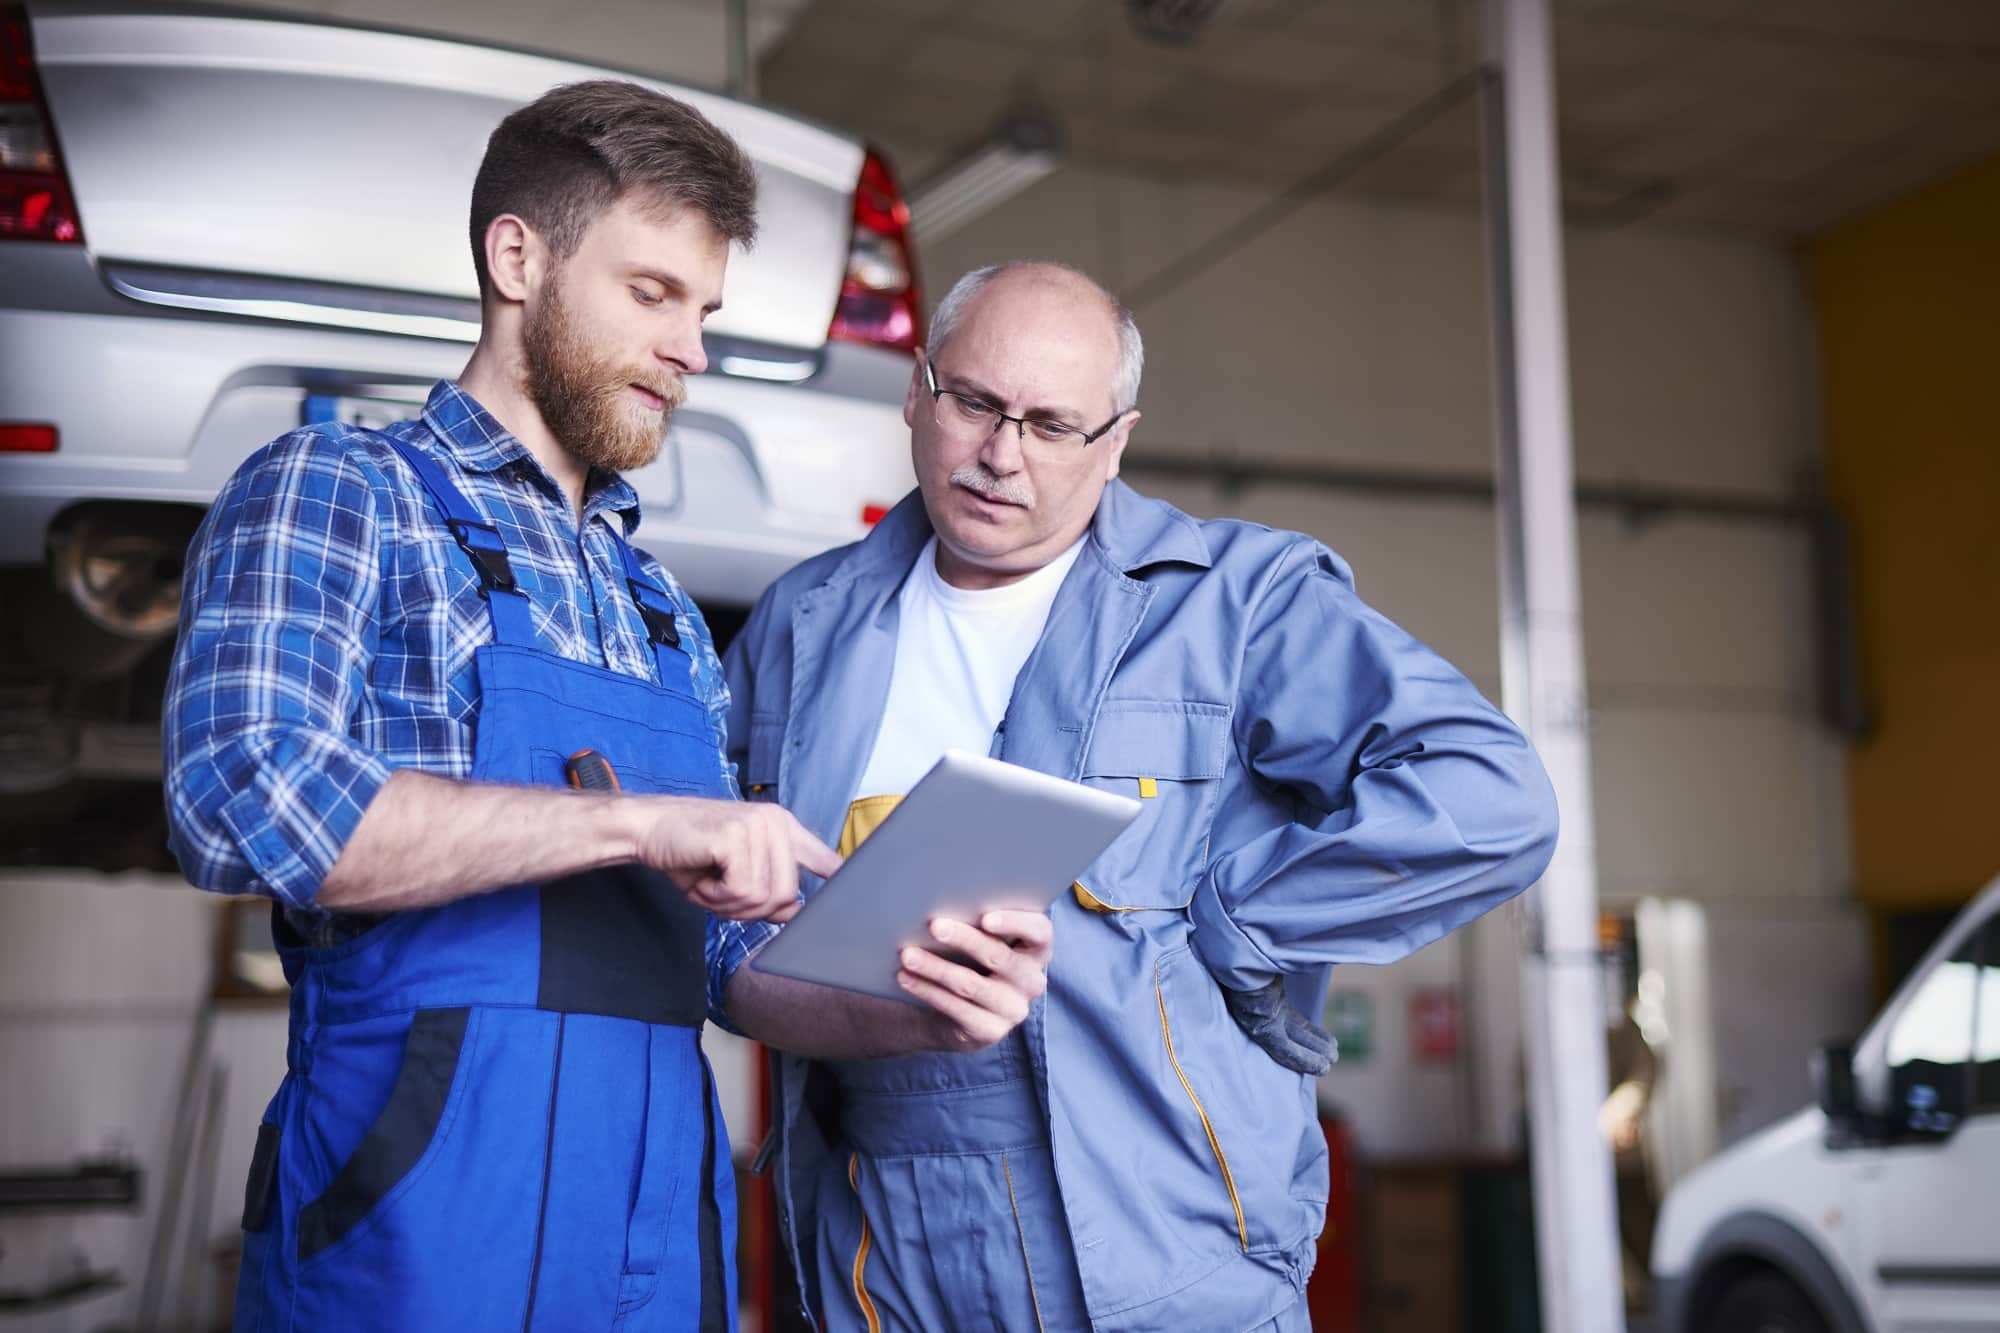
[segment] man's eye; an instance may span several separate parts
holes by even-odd
[[[1058,443],[1077,433],[1076,429],[1064,423],[1049,419],[1031,419],[1027,422],[1029,429],[1046,442]]]
[[[634,287],[629,289],[636,301],[643,305],[654,306],[660,304],[663,298],[658,294],[639,287]]]
[[[974,399],[954,395],[954,400],[960,412],[969,419],[982,420],[991,418],[998,409],[987,403]]]

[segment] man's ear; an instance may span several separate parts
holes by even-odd
[[[539,275],[536,271],[542,260],[540,240],[522,219],[512,214],[500,214],[489,223],[484,239],[490,295],[500,300],[516,304],[524,302]]]
[[[1107,480],[1118,477],[1122,455],[1129,440],[1130,432],[1142,415],[1136,408],[1125,415],[1118,426],[1113,429],[1107,437],[1109,460]]]
[[[924,378],[924,369],[927,359],[927,348],[916,348],[916,357],[902,415],[907,427],[914,429],[921,406],[922,400],[929,397]]]

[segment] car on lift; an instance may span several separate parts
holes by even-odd
[[[1948,926],[1857,1042],[1829,1044],[1813,1056],[1816,1105],[1731,1147],[1676,1184],[1663,1203],[1652,1256],[1659,1333],[1940,1333],[2000,1329],[2000,878],[1996,878]]]
[[[711,372],[693,380],[660,459],[633,475],[644,513],[639,535],[726,632],[771,579],[800,559],[856,537],[913,484],[900,412],[921,312],[905,206],[885,161],[852,137],[774,109],[574,62],[431,36],[208,8],[50,1],[0,7],[0,598],[9,622],[0,649],[0,863],[158,864],[158,703],[176,624],[182,554],[208,502],[251,450],[305,422],[338,417],[375,425],[415,414],[431,382],[461,370],[481,318],[465,223],[471,183],[491,128],[508,112],[560,82],[630,76],[690,101],[736,137],[758,164],[760,240],[730,263],[724,308],[707,326]]]

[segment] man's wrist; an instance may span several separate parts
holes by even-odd
[[[593,812],[591,844],[606,849],[601,865],[613,865],[640,861],[646,830],[657,816],[656,802],[665,798],[618,794],[588,797],[598,808]]]

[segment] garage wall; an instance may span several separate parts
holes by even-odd
[[[1476,216],[1331,196],[1137,312],[1149,360],[1128,480],[1197,514],[1239,516],[1314,533],[1350,560],[1363,595],[1452,660],[1496,701],[1500,695],[1494,512],[1487,501],[1267,484],[1234,489],[1143,475],[1148,453],[1489,478],[1492,446],[1484,239]],[[1587,665],[1592,705],[1600,892],[1607,906],[1628,910],[1649,895],[1729,907],[1717,930],[1746,910],[1805,918],[1849,893],[1840,747],[1814,721],[1810,555],[1804,531],[1787,523],[1587,509],[1580,524]],[[1781,244],[1635,226],[1570,231],[1567,251],[1575,442],[1580,480],[1790,500],[1817,474],[1819,449],[1807,318],[1794,259]],[[1382,1158],[1512,1143],[1520,1061],[1510,922],[1502,917],[1388,969],[1349,968],[1338,984],[1372,995],[1378,1048],[1370,1064],[1332,1073],[1321,1090],[1352,1119],[1362,1151]],[[1062,170],[923,252],[932,301],[965,269],[1017,256],[1062,259],[1128,293],[1262,201],[1254,194]],[[1468,995],[1469,1055],[1457,1066],[1416,1065],[1405,1028],[1410,993],[1444,983]],[[1794,1061],[1738,1095],[1790,1097]],[[1804,1055],[1821,1030],[1772,1035]]]
[[[40,1289],[84,1259],[92,1269],[116,1269],[126,1286],[51,1312],[12,1319],[7,1326],[28,1333],[77,1333],[135,1320],[167,1176],[176,1103],[215,944],[215,899],[161,876],[30,871],[0,876],[0,940],[5,941],[0,985],[0,1163],[11,1168],[67,1169],[84,1156],[115,1154],[141,1167],[141,1210],[46,1213],[0,1217],[0,1287]],[[285,1009],[261,1006],[219,1013],[212,1034],[211,1056],[228,1069],[206,1239],[226,1239],[241,1211],[243,1181],[258,1120],[285,1067]],[[165,1312],[177,1310],[186,1231],[172,1252],[175,1276]],[[196,1290],[205,1302],[213,1285],[205,1256]]]

